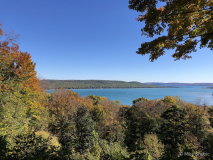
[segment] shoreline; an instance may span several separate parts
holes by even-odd
[[[181,87],[136,87],[138,88],[134,87],[136,88],[71,88],[72,89],[150,89],[163,88],[183,88]],[[57,90],[55,89],[44,89],[47,90]],[[63,89],[67,90],[65,88],[61,88]],[[69,91],[70,89],[70,88],[68,89]]]

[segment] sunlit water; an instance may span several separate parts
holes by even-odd
[[[155,99],[161,99],[165,97],[166,96],[178,96],[186,102],[197,103],[200,98],[201,105],[205,102],[209,106],[213,105],[213,99],[212,92],[213,94],[213,89],[204,89],[208,86],[176,86],[182,88],[147,88],[127,89],[71,89],[71,91],[73,91],[77,93],[82,97],[90,95],[95,95],[103,97],[106,97],[111,100],[118,100],[123,104],[132,106],[132,101],[138,98],[143,97],[150,99],[148,100]],[[48,94],[55,90],[47,90]]]

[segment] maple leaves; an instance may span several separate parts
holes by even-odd
[[[28,87],[34,91],[39,90],[38,87],[38,79],[36,75],[35,66],[37,64],[32,62],[30,54],[26,52],[19,51],[19,47],[16,43],[16,39],[18,35],[12,36],[7,34],[3,34],[3,32],[1,28],[0,30],[0,37],[4,37],[4,41],[0,41],[0,57],[1,65],[0,69],[2,73],[0,76],[0,79],[3,81],[10,80],[14,80],[21,85],[24,90],[27,86]],[[2,90],[3,86],[0,86],[1,90]]]
[[[36,74],[35,67],[36,63],[31,60],[31,56],[29,53],[20,51],[17,43],[16,42],[18,35],[14,35],[12,31],[8,34],[3,32],[0,27],[0,38],[4,38],[0,43],[0,93],[4,93],[11,92],[11,94],[16,94],[14,93],[20,94],[20,98],[23,102],[23,104],[26,110],[26,115],[29,119],[30,116],[30,123],[37,127],[41,124],[43,118],[44,120],[47,115],[44,107],[45,103],[43,99],[45,95],[44,91],[38,85],[39,81]],[[12,109],[16,106],[11,106]]]
[[[213,49],[213,40],[212,15],[213,13],[212,8],[213,2],[204,0],[191,0],[187,1],[183,0],[150,0],[129,0],[129,8],[141,12],[145,15],[140,15],[136,20],[141,22],[145,20],[145,27],[141,29],[142,35],[146,35],[148,37],[152,37],[156,35],[161,35],[167,27],[167,35],[159,37],[150,42],[143,43],[136,53],[141,55],[150,54],[150,61],[152,62],[157,59],[164,54],[166,49],[174,49],[176,48],[175,52],[172,56],[175,60],[179,60],[181,58],[185,60],[192,57],[187,54],[192,52],[196,52],[196,46],[200,43],[200,48],[207,47]],[[158,8],[156,7],[157,2],[164,2],[167,4]]]

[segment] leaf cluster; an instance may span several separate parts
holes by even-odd
[[[175,53],[171,56],[176,59],[175,60],[191,58],[192,57],[188,55],[192,52],[196,52],[196,46],[200,43],[200,48],[207,47],[213,50],[213,40],[212,42],[213,35],[212,22],[213,24],[212,17],[213,12],[212,10],[213,2],[206,0],[187,0],[189,1],[181,0],[129,0],[129,9],[132,9],[142,13],[136,20],[141,22],[145,20],[145,27],[141,29],[143,35],[150,37],[154,37],[155,35],[159,36],[150,42],[146,42],[141,44],[141,46],[136,53],[141,55],[150,54],[150,61],[152,62],[165,54],[165,50],[171,49],[175,49]],[[157,3],[160,2],[166,4],[157,9]],[[163,36],[165,29],[167,29],[167,34]]]

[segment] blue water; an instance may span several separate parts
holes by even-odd
[[[213,99],[212,92],[213,94],[213,89],[204,89],[209,86],[175,86],[178,87],[182,87],[180,88],[147,88],[127,89],[71,89],[71,91],[73,91],[77,93],[82,97],[90,95],[95,95],[103,97],[107,97],[107,98],[112,101],[114,100],[118,100],[123,104],[132,106],[132,101],[138,98],[143,97],[150,99],[148,100],[155,99],[161,99],[165,97],[166,96],[173,96],[177,95],[178,96],[186,102],[190,102],[195,104],[200,98],[201,104],[205,103],[210,106],[213,105]],[[47,90],[48,94],[55,90]]]

